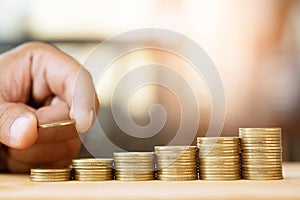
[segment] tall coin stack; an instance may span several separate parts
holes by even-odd
[[[281,135],[281,128],[239,128],[239,134],[241,139],[242,159],[242,173],[244,179],[253,180],[277,180],[283,178],[282,171],[282,158]]]
[[[61,169],[31,169],[30,178],[31,181],[42,182],[51,182],[62,181],[66,181],[70,180],[71,176],[71,168],[63,168]]]
[[[116,180],[127,181],[142,181],[153,180],[155,179],[154,166],[154,152],[115,152],[114,154],[115,170],[115,178]]]
[[[205,180],[236,180],[241,179],[240,160],[240,154],[239,137],[197,137],[197,146],[199,149],[199,169],[200,179]]]
[[[194,180],[198,179],[197,168],[197,161],[198,151],[196,146],[154,146],[155,150],[157,162],[157,180],[174,181],[185,181]]]
[[[74,180],[83,181],[99,181],[112,180],[113,176],[112,171],[113,171],[112,162],[113,164],[113,159],[105,158],[87,158],[85,159],[74,159],[72,162],[73,174]]]

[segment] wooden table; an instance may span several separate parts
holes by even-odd
[[[176,199],[252,199],[256,200],[261,199],[300,199],[300,163],[283,163],[284,175],[284,180],[274,181],[250,181],[246,180],[232,181],[207,181],[199,180],[195,181],[179,182],[150,181],[144,182],[126,182],[116,181],[94,182],[81,182],[75,181],[38,183],[40,182],[31,182],[28,175],[6,174],[0,174],[0,199],[89,199]]]

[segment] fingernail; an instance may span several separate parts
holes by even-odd
[[[25,116],[23,116],[16,119],[15,120],[12,125],[10,129],[10,134],[11,142],[15,144],[19,142],[20,138],[25,131],[29,128],[30,128],[31,124],[29,123],[31,123],[33,119],[31,117]]]
[[[77,130],[82,133],[88,131],[92,125],[94,118],[94,111],[92,110],[91,109],[89,113],[82,114],[78,114],[80,115],[78,116],[75,115],[76,124],[77,126]]]

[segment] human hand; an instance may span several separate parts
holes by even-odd
[[[81,133],[87,131],[91,126],[96,115],[98,104],[91,76],[80,64],[73,59],[54,47],[43,43],[26,43],[12,50],[0,55],[0,146],[2,142],[0,157],[0,161],[5,168],[13,172],[24,172],[33,167],[49,166],[50,167],[60,167],[68,165],[73,157],[77,154],[80,148],[81,144],[77,131]],[[76,120],[76,125],[58,128],[42,129],[38,129],[36,125],[70,118]]]

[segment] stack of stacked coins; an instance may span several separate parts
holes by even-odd
[[[242,159],[242,173],[244,179],[255,180],[277,180],[283,178],[282,173],[282,158],[281,135],[281,128],[239,128],[239,134],[241,139]]]
[[[71,168],[64,168],[62,169],[31,169],[30,178],[31,181],[44,182],[49,182],[62,181],[66,181],[70,180],[71,176]]]
[[[185,181],[194,180],[198,179],[197,168],[197,161],[198,151],[196,146],[155,146],[155,151],[157,159],[157,180],[176,181]]]
[[[115,152],[114,154],[115,170],[115,178],[116,180],[127,181],[142,181],[153,180],[155,179],[154,166],[154,152]]]
[[[112,175],[113,170],[112,163],[113,163],[113,159],[105,158],[98,158],[92,159],[94,158],[89,158],[87,159],[74,159],[72,162],[73,174],[74,180],[85,181],[99,181],[112,180],[113,178],[113,173]]]
[[[240,162],[240,154],[239,137],[197,137],[197,145],[199,149],[199,165],[200,179],[205,180],[236,180],[241,179]]]

